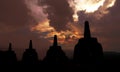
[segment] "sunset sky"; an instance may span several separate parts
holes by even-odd
[[[43,58],[45,55],[50,45],[52,45],[52,41],[53,37],[56,34],[58,36],[59,44],[66,53],[69,51],[73,51],[76,44],[79,39],[79,38],[83,37],[83,33],[84,23],[85,20],[88,20],[90,24],[91,33],[93,37],[97,37],[98,41],[102,44],[104,52],[105,51],[111,51],[120,52],[120,4],[120,0],[0,0],[0,46],[0,50],[7,50],[8,46],[9,41],[10,42],[12,43],[13,51],[14,49],[19,59],[21,56],[24,51],[24,50],[28,48],[29,40],[33,40],[33,46],[39,54],[39,58]]]

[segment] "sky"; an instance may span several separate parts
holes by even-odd
[[[99,43],[101,43],[104,51],[111,51],[120,52],[120,38],[119,40],[120,34],[120,19],[120,9],[119,11],[120,4],[120,0],[70,0],[0,0],[0,50],[7,50],[9,42],[13,43],[12,44],[13,49],[16,53],[18,58],[21,58],[23,52],[28,48],[29,40],[33,40],[33,46],[36,50],[38,54],[41,59],[45,57],[46,52],[52,44],[52,40],[54,35],[58,35],[58,40],[59,44],[66,53],[74,50],[74,46],[78,43],[79,38],[83,37],[84,20],[88,20],[90,24],[91,33],[93,37],[97,37]]]

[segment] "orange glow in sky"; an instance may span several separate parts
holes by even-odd
[[[69,2],[70,7],[72,7],[74,12],[73,17],[74,21],[75,22],[66,24],[69,29],[70,30],[60,31],[58,33],[54,27],[50,26],[48,16],[47,18],[48,14],[46,12],[46,15],[43,11],[42,6],[41,8],[38,4],[38,1],[36,0],[35,1],[33,0],[29,1],[31,0],[26,0],[27,3],[28,1],[28,7],[31,11],[31,15],[36,19],[38,23],[37,25],[32,27],[31,30],[32,31],[36,31],[38,34],[43,33],[45,34],[43,35],[44,34],[40,35],[40,37],[45,38],[49,38],[47,39],[54,37],[52,36],[57,35],[58,37],[59,42],[61,43],[65,43],[71,41],[72,41],[81,37],[82,37],[82,33],[80,28],[79,27],[75,25],[78,21],[79,20],[78,17],[79,17],[78,12],[83,11],[86,13],[84,14],[89,14],[89,13],[95,16],[97,20],[98,19],[99,19],[104,16],[104,15],[109,13],[109,12],[108,8],[113,7],[116,1],[117,0],[68,0]]]
[[[80,33],[76,27],[72,26],[71,25],[72,31],[71,30],[61,31],[60,32],[56,31],[53,27],[49,25],[49,20],[44,20],[46,21],[41,22],[37,25],[31,28],[31,31],[38,31],[39,33],[46,32],[48,33],[44,36],[42,37],[47,38],[51,38],[55,35],[59,36],[58,37],[58,42],[61,43],[61,44],[73,41],[75,39],[77,39],[81,37],[80,34]],[[66,41],[67,41],[68,42],[66,42]]]

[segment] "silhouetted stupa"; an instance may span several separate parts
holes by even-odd
[[[48,50],[45,58],[44,61],[48,63],[55,64],[61,64],[67,61],[67,57],[61,48],[61,46],[58,46],[57,39],[57,35],[54,36],[53,46],[50,46],[49,50]]]
[[[85,21],[84,36],[84,38],[79,39],[79,40],[75,47],[74,52],[74,61],[78,64],[86,66],[85,65],[87,66],[88,64],[89,66],[92,65],[101,64],[103,56],[103,52],[102,47],[100,43],[98,43],[97,38],[91,37],[89,26],[89,22],[87,21]]]
[[[25,64],[37,64],[38,62],[38,56],[36,51],[35,50],[34,48],[33,50],[32,41],[31,39],[30,41],[28,50],[27,48],[26,50],[23,54],[23,58],[22,59]]]
[[[12,44],[10,42],[9,45],[8,51],[6,51],[4,55],[5,55],[4,60],[6,64],[15,64],[17,61],[16,55],[14,51],[12,49]]]
[[[88,21],[85,21],[85,25],[84,32],[84,38],[91,38],[91,35],[89,25]]]

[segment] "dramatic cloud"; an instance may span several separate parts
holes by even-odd
[[[83,13],[84,12],[85,13],[87,17],[91,17],[92,16],[97,19],[99,19],[103,17],[105,15],[109,13],[109,10],[107,10],[111,7],[113,7],[116,1],[117,0],[73,0],[75,1],[70,0],[70,4],[73,8],[74,6],[74,15],[73,16],[75,20],[78,20],[78,17],[81,17],[77,14],[80,14],[82,12]]]
[[[89,23],[95,24],[94,20],[95,21],[98,21],[103,17],[108,14],[110,13],[109,8],[113,7],[116,1],[116,0],[83,0],[58,0],[60,1],[54,0],[25,0],[26,5],[29,10],[30,15],[37,21],[37,25],[32,26],[31,29],[32,32],[35,32],[40,35],[41,38],[46,38],[50,40],[55,34],[58,35],[58,39],[60,43],[64,43],[75,42],[73,41],[83,36],[83,24],[85,20],[89,20],[91,22]],[[95,30],[95,29],[93,26],[91,31],[94,32]]]
[[[44,13],[43,8],[43,7],[39,5],[39,1],[41,0],[24,0],[24,2],[26,5],[26,6],[29,10],[29,15],[30,15],[34,18],[36,22],[42,22],[47,18],[47,14]]]
[[[32,17],[36,20],[38,25],[35,25],[31,27],[31,31],[34,32],[38,32],[36,33],[40,34],[40,37],[43,38],[51,39],[55,34],[58,35],[59,41],[59,42],[64,43],[66,41],[71,41],[80,37],[79,33],[80,34],[79,28],[77,28],[77,23],[76,25],[73,21],[73,17],[72,16],[74,11],[72,9],[69,5],[68,1],[66,0],[62,0],[58,1],[54,0],[51,1],[47,0],[25,0],[25,3],[27,7],[30,11],[29,12]]]
[[[103,42],[104,50],[109,51],[116,51],[120,52],[120,46],[119,45],[120,41],[119,36],[120,38],[120,31],[119,33],[120,29],[119,26],[120,28],[120,19],[119,21],[120,17],[120,9],[119,11],[120,5],[120,1],[118,0],[117,0],[114,7],[113,7],[109,9],[110,11],[110,13],[100,20],[100,21],[95,24],[98,24],[94,27],[96,27],[96,32],[97,30],[99,34],[97,35],[100,37],[102,44]]]
[[[72,18],[73,12],[73,11],[71,7],[70,8],[69,4],[67,0],[43,0],[43,2],[41,2],[43,6],[46,6],[45,11],[48,15],[48,19],[49,19],[50,26],[54,27],[57,31],[65,30],[69,29],[67,27],[67,25],[69,22],[73,22],[73,16]]]

